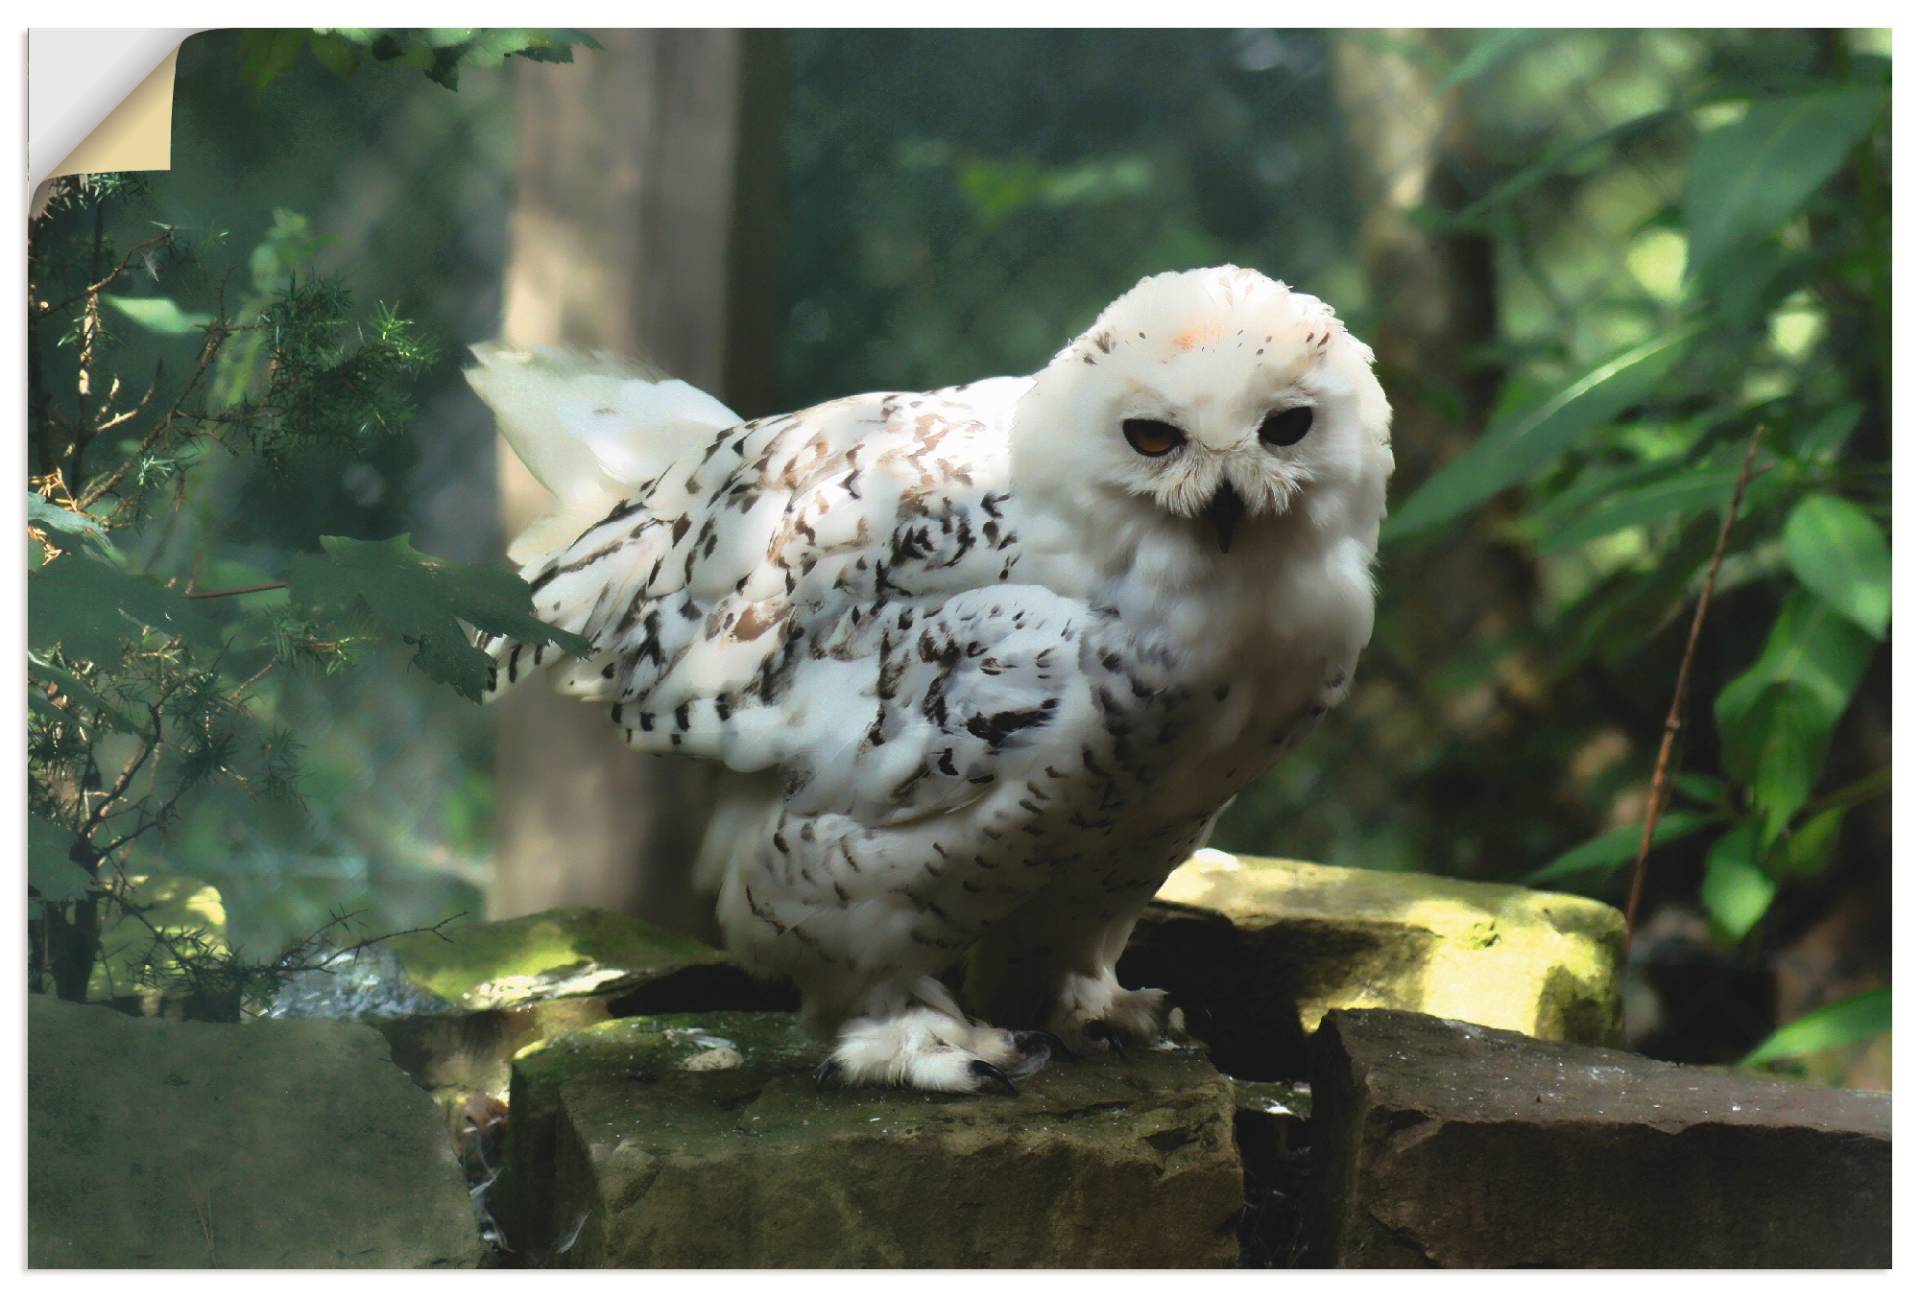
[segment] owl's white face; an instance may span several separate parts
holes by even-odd
[[[1224,267],[1150,277],[1118,300],[1040,374],[1016,417],[1013,447],[1016,484],[1054,492],[1067,481],[1077,512],[1111,516],[1179,534],[1218,552],[1256,551],[1279,536],[1288,520],[1340,532],[1377,529],[1392,463],[1387,399],[1371,371],[1371,351],[1348,334],[1326,305],[1253,271]]]

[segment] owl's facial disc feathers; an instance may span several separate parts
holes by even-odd
[[[1011,440],[1016,481],[1023,490],[1069,498],[1090,527],[1114,528],[1116,509],[1146,525],[1169,521],[1208,550],[1261,552],[1277,541],[1277,520],[1293,514],[1324,530],[1377,523],[1391,466],[1387,401],[1371,371],[1372,352],[1349,335],[1326,304],[1253,271],[1230,266],[1149,276],[1107,308],[1091,328],[1059,353],[1020,404]]]

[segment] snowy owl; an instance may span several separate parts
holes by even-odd
[[[1033,376],[852,396],[749,422],[684,382],[649,378],[606,358],[481,346],[469,377],[517,452],[560,504],[512,545],[542,619],[587,638],[591,659],[482,635],[498,691],[543,673],[563,692],[601,704],[632,747],[719,762],[727,769],[694,870],[734,955],[755,973],[797,983],[808,1022],[833,1038],[821,1080],[942,1091],[1007,1091],[1054,1050],[1101,1052],[1158,1039],[1168,1024],[1165,992],[1121,987],[1114,969],[1141,910],[1174,867],[1203,843],[1223,806],[1342,699],[1373,624],[1372,566],[1392,462],[1389,407],[1366,346],[1346,332],[1329,305],[1253,271],[1229,266],[1146,277]]]

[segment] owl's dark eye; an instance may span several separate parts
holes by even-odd
[[[1163,457],[1187,440],[1184,432],[1175,425],[1161,420],[1136,418],[1123,421],[1123,432],[1128,442],[1136,452],[1149,457]]]
[[[1269,446],[1289,446],[1300,442],[1312,427],[1314,417],[1313,406],[1301,405],[1272,413],[1262,423],[1259,431],[1260,439]]]

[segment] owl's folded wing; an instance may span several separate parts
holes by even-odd
[[[1025,380],[1001,380],[945,393],[852,397],[786,416],[707,431],[680,429],[669,447],[648,446],[649,472],[558,542],[548,536],[523,569],[541,619],[585,637],[596,650],[585,662],[559,658],[552,648],[481,637],[496,665],[491,693],[550,669],[560,690],[602,704],[635,748],[717,759],[737,770],[781,769],[794,793],[821,807],[878,816],[913,815],[975,796],[990,780],[979,762],[1016,751],[1059,710],[1053,674],[1068,656],[1076,607],[1036,587],[1018,586],[1019,546],[1007,516],[1004,412]]]

